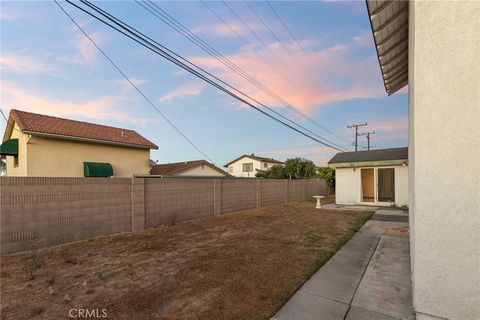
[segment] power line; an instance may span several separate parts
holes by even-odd
[[[280,45],[283,49],[290,57],[297,67],[300,69],[308,76],[320,85],[320,90],[327,94],[327,92],[322,88],[320,83],[316,78],[312,77],[311,76],[309,72],[301,65],[293,55],[291,52],[280,39],[276,34],[253,8],[248,1],[244,1],[250,10],[273,37]]]
[[[206,2],[202,0],[202,2],[207,9],[213,14],[234,34],[244,43],[249,47],[249,49],[265,62],[273,68],[285,81],[289,81],[290,80],[282,71],[286,69],[278,69],[278,67],[270,61],[266,59],[263,55],[256,51],[252,44],[250,43],[240,34],[211,7]],[[295,81],[294,83],[293,81],[293,85],[300,89]]]
[[[367,139],[368,147],[367,151],[368,149],[369,151],[371,147],[370,142],[371,137],[369,137],[373,134],[375,134],[375,131],[370,131],[372,132],[364,132],[357,135],[362,136],[364,136],[365,135]]]
[[[81,0],[82,4],[85,4],[98,13],[112,22],[115,26],[69,0],[65,0],[71,5],[82,11],[106,25],[124,35],[148,49],[203,80],[236,99],[244,103],[265,115],[273,120],[278,122],[295,131],[317,142],[336,150],[343,151],[310,135],[298,129],[262,110],[248,101],[222,86],[205,75],[206,71],[193,63],[150,38],[134,28],[108,13],[89,2],[85,0]]]
[[[214,15],[234,34],[248,46],[253,53],[254,53],[264,61],[275,69],[279,75],[283,77],[285,81],[292,83],[291,80],[286,77],[273,63],[269,61],[254,49],[252,45],[241,35],[233,28],[231,27],[229,23],[218,14],[213,8],[209,6],[207,2],[202,1],[205,7]],[[345,139],[313,119],[295,107],[290,105],[287,101],[283,101],[288,108],[289,104],[292,108],[289,107],[290,109],[315,126],[325,131],[348,144],[351,143]],[[244,23],[245,27],[249,29],[249,26]],[[242,23],[243,21],[237,16]],[[296,82],[292,82],[296,86]]]
[[[266,2],[285,29],[293,39],[297,46],[303,53],[318,72],[329,86],[336,91],[337,91],[335,87],[329,82],[327,77],[324,76],[324,75],[310,56],[306,52],[299,42],[290,29],[274,8],[272,4],[267,0]]]
[[[110,63],[134,88],[148,103],[150,105],[163,117],[165,121],[191,145],[203,156],[212,163],[214,162],[198,147],[178,128],[168,118],[164,113],[160,111],[154,103],[138,88],[120,68],[113,61],[106,53],[87,33],[74,19],[71,15],[67,13],[61,5],[55,0],[54,1],[61,10],[75,25],[85,36],[102,54]]]
[[[275,57],[282,65],[286,70],[291,69],[285,62],[285,61],[278,56],[265,42],[245,21],[240,15],[236,13],[230,5],[226,1],[222,1],[222,2],[233,15],[246,27],[249,31],[262,45],[265,48],[269,51],[271,55]],[[309,85],[304,80],[295,73],[292,73],[298,81],[302,83],[308,91]]]
[[[337,92],[338,90],[328,79],[323,73],[318,66],[300,44],[300,43],[293,33],[284,21],[280,16],[271,3],[267,0],[268,1],[265,1],[271,9],[274,14],[291,37],[294,41],[296,45],[301,51],[309,61],[319,74],[330,87],[334,92]],[[347,143],[349,142],[344,138],[330,131],[329,133],[333,134],[336,137]]]
[[[141,2],[136,1],[138,4],[151,13],[160,20],[178,32],[183,36],[206,52],[246,80],[258,88],[266,93],[279,102],[283,104],[288,108],[294,111],[298,111],[295,107],[289,104],[283,99],[266,87],[229,59],[212,47],[188,28],[170,15],[167,12],[151,1],[149,1],[152,6],[146,7]],[[321,136],[292,120],[284,116],[280,113],[260,102],[256,99],[247,94],[245,94],[239,90],[213,75],[208,74],[227,86],[274,113],[293,124],[314,135],[318,138],[338,147],[343,148],[339,145]],[[151,11],[149,8],[153,9],[155,12]]]
[[[347,128],[355,128],[355,152],[359,151],[358,150],[358,135],[359,137],[358,129],[359,127],[366,126],[367,124],[367,122],[366,122],[362,124],[357,124],[347,125]]]

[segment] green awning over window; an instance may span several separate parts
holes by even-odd
[[[87,177],[112,177],[113,175],[113,168],[111,164],[109,163],[87,162],[84,162],[84,176]]]
[[[9,139],[11,140],[7,140],[0,145],[0,155],[3,156],[8,155],[13,156],[17,156],[18,154],[18,139]]]

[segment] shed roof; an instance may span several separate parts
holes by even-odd
[[[360,162],[389,161],[387,160],[408,160],[408,147],[402,147],[400,148],[393,148],[372,150],[368,151],[348,152],[337,153],[328,163],[329,164],[351,163]]]
[[[389,96],[404,87],[408,82],[408,5],[408,1],[404,0],[367,0],[366,3],[376,48],[379,63],[386,91]]]
[[[3,138],[4,142],[9,136],[15,122],[23,133],[42,135],[54,137],[76,139],[102,143],[123,145],[127,146],[152,149],[159,149],[156,145],[133,130],[119,128],[102,125],[45,115],[11,109],[8,124]]]
[[[192,160],[194,161],[189,161],[173,163],[163,164],[158,164],[151,167],[150,174],[153,175],[172,176],[192,169],[201,165],[206,165],[220,173],[226,176],[230,176],[228,173],[219,168],[205,160]]]

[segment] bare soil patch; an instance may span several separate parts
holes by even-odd
[[[97,311],[101,317],[104,308],[108,316],[103,319],[269,319],[303,283],[340,248],[372,214],[367,212],[315,209],[311,202],[306,201],[251,210],[227,215],[154,228],[140,232],[101,237],[57,247],[11,256],[4,256],[1,260],[1,319],[69,319],[69,310],[80,308]]]

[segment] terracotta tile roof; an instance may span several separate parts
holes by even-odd
[[[367,151],[349,152],[344,152],[338,153],[327,163],[330,164],[346,163],[361,162],[380,161],[393,160],[408,160],[408,147],[402,147],[400,148],[396,148],[380,149]]]
[[[206,165],[215,170],[227,176],[231,176],[229,174],[212,164],[205,160],[193,160],[195,161],[190,161],[174,163],[162,164],[158,164],[152,167],[150,173],[152,175],[172,176],[180,173],[194,168],[201,165]]]
[[[156,145],[139,134],[136,131],[84,122],[28,112],[12,109],[10,113],[10,118],[16,122],[22,131],[27,131],[30,133],[47,134],[51,135],[86,139],[100,142],[117,144],[117,143],[139,147],[154,149],[159,149]]]
[[[283,164],[285,163],[271,158],[261,157],[257,156],[253,154],[249,155],[244,154],[244,155],[241,156],[235,159],[224,165],[224,167],[228,167],[231,164],[239,160],[244,157],[246,157],[257,160],[263,162],[273,163],[278,164]]]

